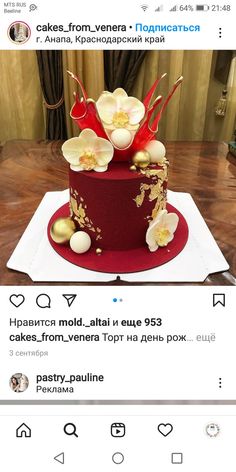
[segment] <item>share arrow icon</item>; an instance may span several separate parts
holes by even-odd
[[[63,296],[66,300],[69,308],[70,306],[71,308],[71,304],[72,305],[74,301],[77,296],[77,294],[63,294]]]

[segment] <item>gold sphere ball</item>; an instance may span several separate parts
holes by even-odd
[[[53,241],[59,244],[62,244],[68,242],[76,230],[76,227],[74,222],[69,218],[58,218],[52,225],[50,229],[50,235]]]
[[[103,254],[102,253],[102,249],[101,248],[97,248],[96,250],[96,254],[99,255]]]
[[[135,153],[132,159],[133,164],[137,167],[142,168],[142,169],[147,167],[150,163],[151,159],[149,152],[144,150],[142,150]]]

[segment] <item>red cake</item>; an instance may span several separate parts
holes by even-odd
[[[186,222],[180,213],[167,203],[168,162],[164,145],[155,138],[161,116],[171,97],[183,78],[178,79],[161,107],[162,97],[153,98],[157,85],[165,75],[155,82],[142,103],[134,97],[129,97],[123,89],[117,89],[113,92],[103,92],[96,103],[88,97],[79,79],[72,75],[79,85],[82,95],[80,100],[77,95],[71,114],[81,130],[79,137],[71,138],[62,145],[62,153],[70,165],[69,174],[70,202],[53,216],[49,225],[49,240],[56,251],[71,262],[86,268],[110,272],[129,272],[142,270],[157,266],[168,261],[180,252],[186,243],[188,234]]]
[[[167,163],[151,169],[144,169],[137,172],[130,171],[127,163],[115,162],[109,165],[109,169],[105,173],[91,172],[76,172],[70,169],[69,173],[70,193],[70,204],[72,217],[78,228],[82,228],[89,233],[94,247],[115,250],[127,250],[139,247],[145,244],[145,237],[149,221],[162,209],[166,209],[167,167]]]

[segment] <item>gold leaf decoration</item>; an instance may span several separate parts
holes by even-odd
[[[134,200],[137,206],[138,207],[142,206],[145,196],[145,191],[140,189],[141,191],[141,193],[134,198]]]
[[[166,161],[161,165],[162,169],[155,169],[151,168],[145,169],[140,170],[140,173],[150,180],[151,184],[143,183],[140,184],[140,193],[134,198],[137,208],[141,207],[146,197],[151,202],[155,202],[155,206],[152,210],[152,214],[146,217],[149,221],[155,218],[158,212],[159,211],[166,208],[166,196],[167,192],[163,187],[165,181],[167,181],[168,175],[168,161]]]
[[[71,216],[74,216],[74,218],[78,223],[81,228],[86,228],[90,230],[92,232],[96,234],[96,238],[102,239],[101,232],[102,230],[94,225],[92,220],[89,217],[87,213],[87,206],[84,201],[84,197],[83,199],[79,194],[77,190],[75,190],[71,189],[70,206],[71,212]],[[78,202],[79,199],[79,204]]]

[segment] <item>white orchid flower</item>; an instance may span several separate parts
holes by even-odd
[[[168,243],[172,241],[174,237],[174,233],[176,229],[178,224],[179,218],[175,213],[168,213],[167,210],[161,210],[150,224],[146,234],[146,242],[148,245],[150,251],[152,252],[156,251],[159,247],[163,247],[168,245]]]
[[[139,126],[140,122],[144,116],[145,112],[145,108],[142,102],[137,99],[138,98],[128,96],[124,89],[118,87],[113,93],[107,92],[103,92],[96,103],[99,115],[103,123],[105,129],[114,130],[118,128],[124,128],[128,130],[136,130]]]
[[[70,164],[70,168],[75,171],[88,171],[93,170],[97,172],[103,172],[107,170],[108,164],[112,159],[114,151],[112,144],[106,139],[98,137],[94,131],[90,129],[85,129],[81,132],[79,137],[75,137],[68,140],[63,144],[62,149],[63,156]]]

